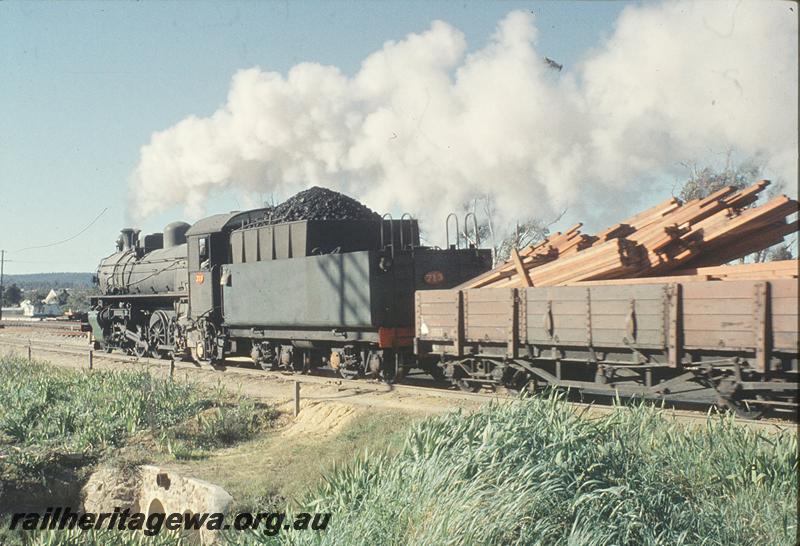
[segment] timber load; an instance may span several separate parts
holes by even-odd
[[[618,284],[785,278],[798,278],[798,260],[728,266],[724,264],[783,242],[785,236],[798,232],[798,221],[786,219],[798,212],[798,202],[784,195],[778,196],[761,205],[755,205],[760,193],[769,185],[769,181],[762,180],[740,191],[728,185],[705,198],[683,202],[673,197],[595,235],[580,233],[581,223],[563,232],[555,233],[539,243],[521,250],[513,249],[510,261],[461,285],[461,289],[484,288],[516,288],[597,283]]]

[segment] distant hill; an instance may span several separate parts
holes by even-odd
[[[15,284],[24,290],[29,289],[71,288],[93,287],[92,277],[93,273],[73,272],[53,272],[51,273],[44,273],[4,275],[4,285],[8,286]]]

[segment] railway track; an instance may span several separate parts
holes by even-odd
[[[77,357],[81,368],[89,368],[96,362],[109,362],[142,367],[164,373],[186,372],[201,378],[218,380],[222,377],[239,382],[297,382],[301,384],[332,387],[338,392],[347,393],[351,395],[393,393],[409,398],[433,398],[453,403],[453,406],[477,405],[514,398],[513,394],[504,391],[471,393],[443,387],[425,374],[411,374],[403,384],[390,384],[374,380],[349,380],[327,375],[312,375],[275,371],[266,371],[253,367],[252,360],[244,358],[229,359],[221,369],[202,366],[190,361],[175,361],[145,357],[132,356],[93,350],[74,341],[69,342],[31,338],[27,340],[3,335],[0,339],[0,346],[15,347],[23,356],[27,354],[35,359],[43,353]],[[712,407],[689,408],[674,406],[667,409],[668,415],[680,421],[695,424],[706,424]],[[797,427],[797,423],[782,419],[748,419],[737,417],[737,423],[763,430],[778,431]],[[577,411],[585,412],[589,416],[602,415],[617,411],[612,405],[570,400],[566,402]]]
[[[42,333],[48,332],[54,335],[64,337],[84,337],[88,334],[82,328],[82,323],[75,321],[37,320],[2,320],[0,323],[0,331],[11,333],[23,331],[34,331]]]

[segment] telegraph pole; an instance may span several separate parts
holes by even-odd
[[[2,321],[2,310],[4,289],[3,286],[4,257],[5,250],[0,250],[0,321]],[[0,324],[0,328],[3,328],[2,324]]]

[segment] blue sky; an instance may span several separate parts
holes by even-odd
[[[443,19],[463,31],[472,50],[482,47],[500,19],[515,8],[533,10],[540,33],[538,50],[569,67],[612,32],[614,21],[626,2],[312,2],[126,2],[0,3],[0,248],[8,250],[7,274],[46,271],[92,271],[100,258],[111,252],[114,239],[125,221],[127,181],[138,162],[140,147],[149,141],[151,133],[168,127],[189,115],[208,116],[225,101],[232,74],[239,69],[255,66],[283,72],[302,60],[336,65],[349,75],[358,70],[361,60],[388,40],[399,40],[409,33],[423,31],[436,19]],[[23,248],[51,243],[77,233],[104,209],[108,209],[94,225],[72,241],[45,249],[18,251]],[[145,232],[156,231],[181,215],[180,209],[150,219],[142,227]],[[211,211],[240,208],[234,195],[222,195],[212,202]]]

